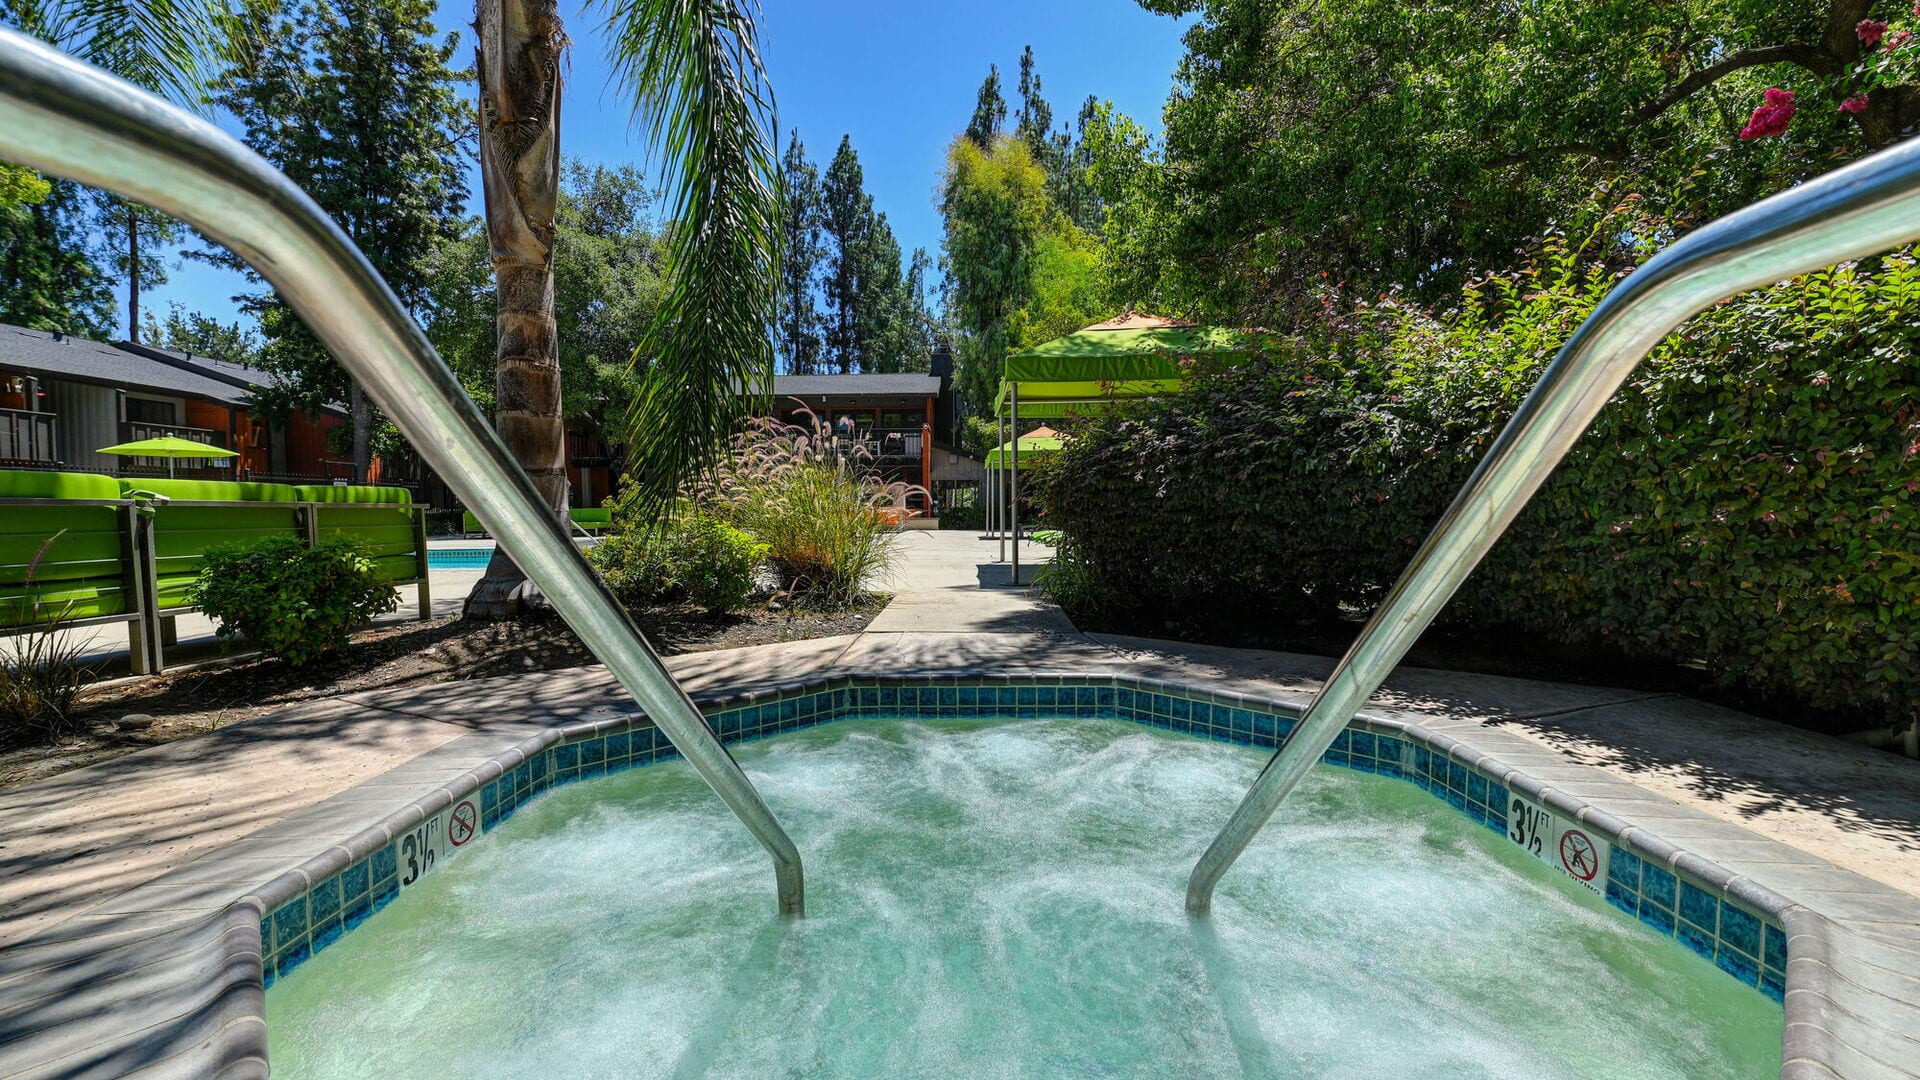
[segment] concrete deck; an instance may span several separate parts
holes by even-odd
[[[604,670],[596,667],[334,699],[0,793],[0,1076],[263,1074],[256,915],[228,910],[296,866],[324,874],[354,837],[383,828],[474,773],[511,765],[529,739],[608,721],[632,709]],[[1669,695],[1403,668],[1362,715],[1429,733],[1555,793],[1562,804],[1621,825],[1738,894],[1763,893],[1790,901],[1785,1076],[1920,1077],[1920,767],[1896,757]],[[1324,658],[1085,635],[1027,591],[983,584],[1006,572],[970,533],[907,533],[893,604],[861,635],[674,657],[669,665],[699,699],[840,676],[1016,674],[1140,676],[1246,693],[1302,707],[1332,664]]]

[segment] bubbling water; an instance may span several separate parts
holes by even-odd
[[[842,722],[736,748],[736,754],[807,858],[809,918],[789,923],[774,917],[771,868],[761,850],[684,764],[652,765],[542,797],[268,993],[272,1067],[282,1077],[1203,1077],[1751,1077],[1778,1071],[1781,1010],[1673,943],[1658,938],[1409,784],[1323,767],[1285,804],[1220,887],[1211,919],[1190,920],[1181,903],[1190,866],[1264,761],[1264,754],[1106,720]]]

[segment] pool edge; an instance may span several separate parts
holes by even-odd
[[[458,775],[420,786],[416,794],[366,826],[257,888],[240,889],[223,911],[180,927],[181,934],[203,933],[211,924],[223,927],[210,944],[218,978],[189,997],[203,999],[192,1011],[126,1041],[141,1052],[46,1059],[26,1065],[25,1075],[113,1075],[138,1070],[142,1076],[265,1076],[267,1037],[264,1014],[266,942],[260,928],[277,907],[371,855],[558,745],[648,726],[636,710],[533,729]],[[1416,740],[1451,761],[1476,769],[1633,852],[1639,858],[1659,861],[1780,922],[1787,935],[1784,998],[1786,1028],[1781,1077],[1904,1076],[1831,1031],[1860,1010],[1863,989],[1839,978],[1829,964],[1840,928],[1819,912],[1609,811],[1602,805],[1576,797],[1451,733],[1387,711],[1368,708],[1355,719],[1357,728]],[[962,680],[999,686],[1058,685],[1063,680],[1163,689],[1215,701],[1244,701],[1277,712],[1298,712],[1298,704],[1277,696],[1211,690],[1195,681],[1136,675],[975,674]],[[957,682],[953,675],[876,678],[845,672],[828,672],[739,692],[695,695],[703,709],[712,712],[847,686],[853,682],[915,687]],[[421,762],[418,758],[299,813],[321,818],[400,772]],[[20,1045],[0,1043],[0,1063]]]

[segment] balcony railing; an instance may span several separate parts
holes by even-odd
[[[57,464],[56,435],[56,414],[0,408],[0,461],[11,464],[42,465]]]
[[[120,425],[120,436],[122,443],[169,436],[220,448],[226,448],[226,438],[224,433],[208,429],[143,421],[123,421]],[[167,458],[130,457],[125,459],[122,471],[124,475],[167,475],[169,463]],[[229,458],[211,459],[181,459],[173,463],[175,469],[214,469],[231,470],[234,459]]]
[[[920,427],[908,429],[872,429],[850,435],[836,434],[832,441],[833,450],[844,457],[856,457],[871,464],[894,465],[919,462],[924,454],[924,433]]]

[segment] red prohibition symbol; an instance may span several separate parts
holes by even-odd
[[[1577,830],[1569,829],[1562,836],[1559,846],[1559,853],[1563,866],[1569,874],[1584,882],[1591,882],[1595,877],[1599,868],[1599,859],[1595,846],[1588,836]]]
[[[470,840],[474,834],[477,824],[477,810],[471,800],[461,802],[454,807],[449,822],[449,836],[452,846],[462,846]]]

